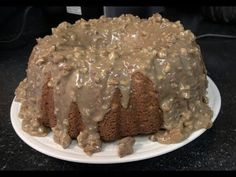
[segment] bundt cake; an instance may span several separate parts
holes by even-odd
[[[133,137],[137,135],[150,135],[150,139],[162,143],[175,143],[187,138],[194,130],[211,127],[212,112],[207,103],[206,92],[207,84],[206,70],[202,59],[200,50],[191,31],[184,29],[180,22],[170,22],[159,14],[154,14],[151,18],[144,19],[131,15],[123,15],[119,17],[109,18],[103,16],[98,19],[92,19],[87,21],[80,19],[73,25],[63,21],[57,28],[52,28],[52,35],[37,39],[37,44],[34,48],[29,59],[26,78],[21,82],[16,90],[16,101],[22,102],[19,117],[22,118],[22,129],[33,136],[45,136],[52,130],[56,142],[66,149],[70,144],[72,139],[77,139],[79,146],[89,155],[101,151],[102,141],[113,141],[127,137]]]

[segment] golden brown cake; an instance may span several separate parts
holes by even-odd
[[[207,103],[206,92],[207,85],[206,70],[202,59],[200,50],[191,31],[184,29],[180,22],[171,22],[155,13],[151,18],[144,19],[131,15],[124,15],[114,18],[108,18],[103,16],[98,19],[84,20],[79,20],[73,25],[66,22],[61,23],[58,27],[52,29],[52,35],[37,39],[38,44],[34,47],[28,63],[27,76],[19,85],[16,91],[16,100],[22,103],[19,115],[22,120],[22,126],[23,130],[34,136],[45,136],[53,130],[54,140],[65,148],[69,146],[72,139],[77,139],[79,145],[89,155],[101,151],[102,141],[114,141],[126,137],[149,134],[151,140],[163,143],[176,143],[188,137],[192,132],[201,128],[207,128],[211,127],[212,112]]]

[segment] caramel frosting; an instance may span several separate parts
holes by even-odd
[[[54,103],[55,109],[54,113],[57,119],[57,124],[52,130],[54,133],[54,139],[65,148],[69,146],[71,140],[67,132],[68,123],[67,116],[70,103],[75,102],[77,103],[84,122],[86,126],[86,130],[79,135],[77,139],[81,147],[91,139],[96,141],[93,151],[96,152],[101,150],[101,144],[97,130],[97,122],[102,120],[104,115],[110,110],[110,104],[114,90],[118,87],[122,94],[122,106],[126,109],[129,99],[130,91],[131,75],[136,72],[141,72],[153,82],[159,95],[160,106],[163,112],[164,120],[163,129],[150,137],[151,140],[163,143],[173,143],[181,141],[194,131],[201,128],[209,128],[211,125],[212,112],[207,104],[206,91],[207,85],[206,70],[201,55],[200,49],[195,41],[195,37],[192,32],[183,28],[179,21],[175,22],[170,22],[159,14],[155,14],[147,19],[140,19],[139,17],[131,15],[123,15],[119,17],[109,18],[103,16],[98,19],[93,19],[86,21],[82,19],[73,24],[63,22],[56,28],[52,28],[52,35],[37,39],[38,44],[34,48],[28,64],[27,74],[27,78],[21,82],[16,92],[17,100],[22,103],[20,116],[23,120],[22,126],[25,131],[33,135],[40,136],[45,136],[50,131],[39,123],[39,119],[42,114],[40,110],[41,94],[46,75],[50,72],[51,78],[47,85],[53,89]]]

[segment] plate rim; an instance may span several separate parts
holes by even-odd
[[[32,136],[23,131],[17,124],[21,123],[21,119],[17,116],[19,115],[15,115],[15,111],[14,109],[16,105],[16,104],[20,104],[19,102],[15,102],[15,96],[14,98],[11,105],[10,112],[10,117],[12,126],[16,133],[20,138],[25,143],[32,148],[39,152],[51,157],[58,159],[67,161],[80,163],[95,164],[114,164],[132,162],[148,159],[163,155],[176,150],[188,144],[196,139],[204,133],[207,129],[200,129],[192,133],[188,138],[181,142],[180,143],[164,145],[160,144],[167,147],[159,153],[157,154],[152,152],[146,152],[146,156],[131,155],[121,158],[117,155],[118,158],[114,158],[113,160],[103,158],[105,159],[103,161],[97,160],[92,157],[88,157],[85,153],[84,155],[85,159],[82,159],[70,158],[62,155],[67,152],[64,152],[61,156],[56,153],[49,152],[53,150],[59,151],[57,150],[59,149],[50,149],[53,147],[46,146],[43,148],[41,148],[29,140],[32,139],[35,141],[39,141],[35,139],[39,138],[38,137]],[[220,111],[221,107],[221,96],[219,90],[216,85],[213,81],[208,75],[207,77],[208,83],[208,87],[211,86],[213,91],[218,97],[214,99],[217,99],[216,105],[213,107],[217,110],[213,113],[212,122],[214,123]]]

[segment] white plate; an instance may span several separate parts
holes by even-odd
[[[18,118],[18,114],[20,109],[20,103],[16,102],[13,100],[11,108],[11,118],[12,124],[16,132],[21,139],[27,144],[38,151],[47,155],[60,159],[74,162],[87,163],[98,164],[102,164],[121,163],[141,160],[150,158],[158,156],[175,150],[187,144],[195,139],[199,136],[206,131],[206,129],[202,129],[195,132],[187,139],[180,143],[167,145],[161,144],[148,140],[147,136],[143,137],[136,137],[136,142],[134,146],[134,153],[130,155],[126,156],[122,158],[118,157],[117,152],[117,148],[116,143],[104,143],[102,152],[96,153],[90,157],[85,154],[82,149],[78,147],[75,140],[71,144],[68,149],[64,149],[59,145],[54,142],[52,137],[52,133],[45,137],[37,137],[31,136],[23,131],[21,128],[21,119]],[[220,110],[221,104],[221,99],[220,94],[218,89],[212,80],[208,77],[209,84],[208,87],[208,92],[209,104],[213,111],[213,116],[212,121],[216,121],[215,120]]]

